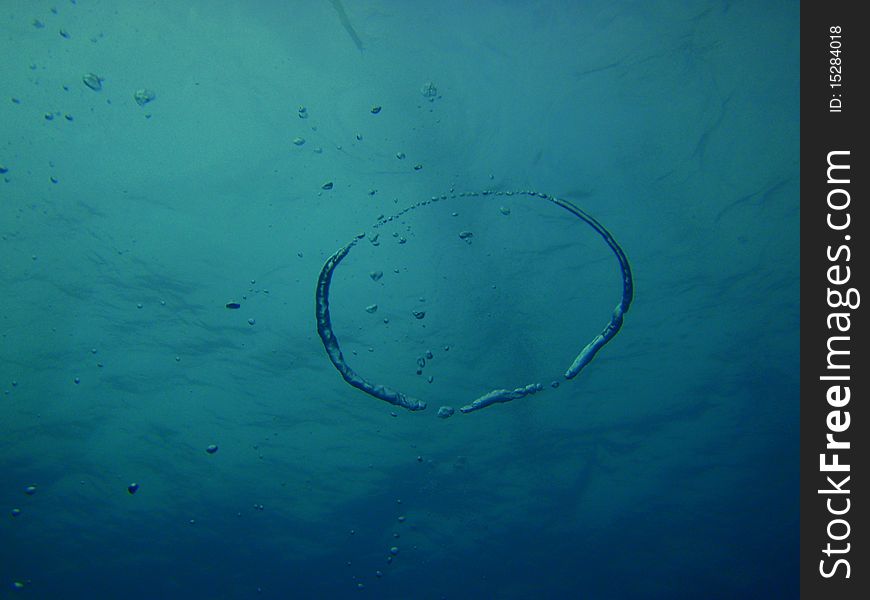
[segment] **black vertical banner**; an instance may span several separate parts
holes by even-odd
[[[870,597],[870,536],[867,531],[868,492],[868,397],[870,369],[865,298],[868,263],[865,240],[870,234],[870,219],[867,208],[867,112],[870,108],[866,82],[870,69],[867,48],[870,26],[858,13],[859,2],[827,2],[818,0],[801,4],[801,200],[801,461],[800,574],[802,598],[835,600]]]

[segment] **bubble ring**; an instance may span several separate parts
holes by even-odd
[[[392,217],[382,218],[372,227],[377,229],[409,211],[438,201],[460,197],[527,195],[550,201],[573,214],[594,229],[614,253],[618,261],[622,278],[623,287],[621,300],[614,309],[610,320],[601,332],[583,347],[564,374],[565,379],[573,379],[619,331],[633,298],[633,280],[630,266],[625,253],[607,229],[593,217],[569,201],[545,194],[531,191],[482,191],[446,195],[419,202],[404,209]],[[347,364],[332,326],[329,308],[329,293],[333,272],[350,251],[367,234],[361,233],[326,260],[318,277],[315,296],[317,332],[332,363],[348,384],[374,397],[393,405],[416,411],[426,409],[426,402],[380,384],[371,383],[357,373]],[[542,383],[534,383],[512,390],[498,389],[487,392],[459,410],[463,413],[472,412],[493,404],[511,401],[543,390]]]

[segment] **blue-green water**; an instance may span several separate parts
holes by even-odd
[[[793,2],[439,2],[15,1],[0,1],[0,286],[0,598],[591,598],[788,598],[798,593],[798,101],[798,4]],[[623,246],[635,275],[635,299],[621,331],[577,378],[550,389],[585,344],[604,327],[621,295],[615,257],[586,225],[545,201],[515,196],[449,198],[401,216],[372,244],[372,223],[432,196],[464,191],[532,189],[566,198],[599,219]],[[332,321],[348,362],[367,377],[425,399],[430,408],[411,414],[347,386],[330,363],[315,329],[314,290],[323,260],[362,231],[368,235],[335,272]],[[441,404],[458,408],[491,389],[543,382],[542,393],[443,420],[434,415]]]

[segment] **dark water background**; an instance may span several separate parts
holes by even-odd
[[[0,4],[0,290],[0,598],[795,598],[798,554],[798,4],[794,2],[368,2],[3,0]],[[582,346],[605,324],[620,295],[616,262],[598,237],[571,215],[534,198],[455,199],[415,211],[382,232],[379,247],[363,241],[335,273],[332,317],[349,361],[368,377],[420,396],[431,404],[422,414],[396,410],[345,385],[327,359],[314,328],[314,286],[323,260],[379,217],[450,190],[537,190],[570,199],[602,221],[624,247],[635,273],[636,298],[622,331],[577,379],[535,396],[441,421],[434,414],[439,405],[461,406],[487,390],[558,378]],[[82,83],[87,72],[103,79],[99,92]],[[133,98],[140,88],[157,96],[140,107]],[[434,352],[420,376],[415,360],[427,350]]]

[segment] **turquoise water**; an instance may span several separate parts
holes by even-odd
[[[799,75],[797,2],[675,2],[247,2],[5,2],[0,21],[0,286],[0,598],[795,598],[798,556]],[[347,362],[367,378],[428,402],[420,413],[391,406],[343,383],[316,332],[314,290],[325,259],[360,233],[367,234],[335,272],[331,296],[332,321]],[[608,320],[621,295],[619,267],[611,251],[587,225],[543,199],[516,195],[459,196],[480,191],[534,190],[567,199],[600,220],[624,249],[634,273],[635,297],[622,329],[575,380],[561,375]],[[486,391],[542,383],[542,392],[468,414],[457,411]],[[377,219],[442,194],[446,197],[374,229]],[[457,409],[448,420],[435,417],[440,405]]]

